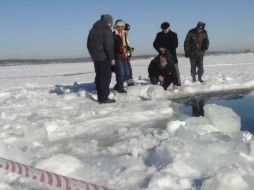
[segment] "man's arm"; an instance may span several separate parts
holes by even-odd
[[[160,52],[160,46],[159,41],[158,37],[159,39],[158,35],[159,34],[157,34],[155,39],[153,43],[153,47],[155,48],[157,52]]]
[[[112,31],[109,29],[110,30],[106,30],[104,37],[104,49],[108,58],[110,61],[114,60],[114,40]]]
[[[190,43],[191,35],[189,31],[185,39],[184,44],[185,57],[189,57],[190,49]]]
[[[207,51],[209,47],[209,41],[207,32],[206,31],[205,36],[202,49],[204,50],[202,51]]]
[[[178,38],[177,34],[175,32],[174,43],[174,48],[175,50],[178,46],[179,45]]]

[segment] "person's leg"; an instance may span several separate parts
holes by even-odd
[[[173,84],[177,86],[181,86],[180,72],[179,71],[178,64],[174,64],[173,67],[173,71],[172,75],[173,79]]]
[[[99,80],[100,82],[99,73],[99,68],[100,62],[94,62],[95,74],[96,74],[95,77],[96,90],[97,92],[98,102],[101,98],[101,96],[99,88]]]
[[[118,91],[124,89],[124,85],[123,87],[124,81],[124,74],[123,63],[122,58],[119,57],[118,61],[117,61],[115,66],[116,80],[116,84],[114,88],[114,89]]]
[[[181,86],[181,79],[179,70],[178,66],[178,62],[177,64],[174,64],[174,65],[176,72],[176,76],[177,84],[175,85],[180,86]]]
[[[198,80],[201,82],[205,82],[202,80],[203,72],[204,74],[203,63],[203,55],[202,55],[198,57],[197,60],[198,74]]]
[[[163,86],[164,90],[168,90],[167,89],[173,81],[173,76],[171,75],[166,75],[164,79],[164,82],[162,86]]]
[[[128,64],[129,76],[128,74],[127,82],[128,86],[132,86],[135,85],[133,78],[132,72],[132,68],[129,60],[127,60]]]
[[[98,66],[98,74],[96,78],[97,78],[96,85],[98,84],[98,100],[100,103],[103,102],[107,101],[109,93],[109,87],[111,79],[111,65],[109,61],[108,60],[104,60],[106,61],[99,62],[97,66]]]
[[[126,83],[128,79],[130,74],[129,71],[129,64],[128,60],[123,60],[123,69],[124,73],[123,71],[124,75],[124,81],[126,81]]]
[[[150,76],[150,80],[151,84],[158,85],[159,81],[158,77],[154,76]]]
[[[188,58],[190,59],[191,68],[191,72],[192,80],[194,83],[196,80],[196,65],[197,59],[192,57]]]

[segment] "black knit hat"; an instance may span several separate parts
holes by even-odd
[[[170,27],[170,24],[167,22],[163,22],[161,25],[161,29],[164,30]]]

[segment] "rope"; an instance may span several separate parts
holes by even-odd
[[[0,157],[0,169],[6,170],[8,172],[12,172],[24,177],[29,178],[35,182],[38,182],[45,185],[46,186],[48,185],[60,190],[113,190],[106,187],[99,186],[91,183],[70,178],[47,171],[39,169],[33,168],[29,166],[10,160],[5,159]]]

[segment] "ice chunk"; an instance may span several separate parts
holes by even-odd
[[[128,88],[128,95],[137,96],[147,99],[162,99],[166,98],[164,89],[160,86],[156,85],[146,85],[144,86],[135,86]]]
[[[215,190],[213,189],[219,190],[223,190],[227,189],[234,190],[249,190],[250,188],[248,184],[243,178],[242,176],[235,172],[231,173],[221,173],[219,174],[215,177],[210,179],[205,182],[202,188],[204,190]]]
[[[178,137],[178,138],[183,140],[186,141],[192,141],[196,139],[197,138],[197,134],[193,131],[192,131],[187,128],[183,126],[180,126],[175,132],[174,136]]]
[[[236,134],[236,133],[240,132],[241,122],[240,118],[232,109],[214,104],[207,104],[209,105],[205,105],[204,109],[205,113],[205,118],[207,118],[218,130],[230,135]]]
[[[72,177],[76,177],[74,176],[77,175],[77,170],[82,169],[83,169],[83,165],[81,161],[75,157],[70,155],[60,154],[58,154],[47,159],[39,161],[36,165],[36,168],[39,168],[44,170],[51,171],[55,173],[67,176],[71,175],[75,175]],[[77,177],[79,177],[79,176],[75,176]]]
[[[156,85],[153,85],[149,87],[147,91],[147,92],[149,99],[165,99],[165,93],[164,89],[160,86]]]
[[[175,135],[174,134],[177,130],[179,127],[184,126],[185,126],[185,123],[187,122],[183,121],[175,120],[177,121],[170,121],[167,125],[167,130],[171,135]]]
[[[165,190],[171,189],[169,190],[179,190],[177,189],[186,190],[191,189],[191,182],[189,179],[185,178],[180,179],[165,172],[162,172],[153,177],[149,183],[147,190],[152,190],[156,189]]]
[[[202,117],[191,117],[186,120],[186,125],[189,130],[194,131],[198,134],[200,135],[204,135],[214,132],[218,131],[214,126],[210,124],[210,123],[206,118]]]

